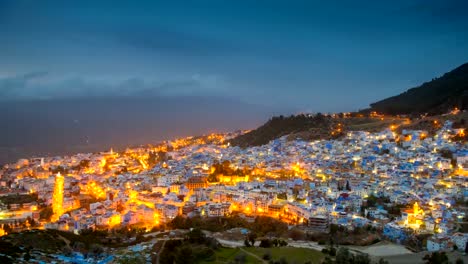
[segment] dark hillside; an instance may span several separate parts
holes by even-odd
[[[267,144],[270,141],[283,136],[313,129],[316,133],[318,135],[323,133],[328,134],[333,123],[331,117],[324,116],[320,114],[314,115],[314,116],[304,114],[287,117],[280,116],[271,118],[268,122],[256,129],[235,138],[230,141],[232,145],[241,147],[256,146]]]
[[[302,114],[298,115],[286,117],[281,116],[272,118],[268,122],[256,129],[230,140],[231,145],[243,147],[256,146],[267,144],[270,141],[286,135],[288,140],[294,140],[298,138],[305,140],[334,139],[341,137],[348,131],[353,131],[362,130],[375,132],[389,127],[393,124],[401,124],[407,122],[407,119],[392,117],[380,117],[356,116],[345,117],[341,114],[330,116],[326,116],[321,114],[313,115],[307,115]]]
[[[387,114],[418,114],[422,113],[439,114],[444,113],[453,108],[466,109],[468,106],[468,62],[455,69],[445,74],[441,78],[436,78],[417,87],[410,89],[403,93],[371,104],[371,110]]]

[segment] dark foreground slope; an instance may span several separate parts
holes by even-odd
[[[444,113],[453,108],[466,109],[468,106],[468,62],[455,69],[445,74],[441,78],[436,78],[417,87],[410,89],[403,93],[371,104],[371,110],[388,114],[413,114],[426,113],[437,114]]]

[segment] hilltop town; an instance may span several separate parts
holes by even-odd
[[[192,227],[180,223],[187,219],[239,218],[245,223],[258,221],[258,217],[271,218],[296,230],[300,239],[311,239],[322,245],[326,243],[368,245],[380,240],[386,240],[405,245],[415,251],[435,251],[454,248],[464,252],[468,239],[466,221],[468,153],[464,128],[456,128],[450,118],[432,118],[431,131],[406,129],[408,122],[390,124],[377,132],[349,130],[337,125],[328,132],[334,136],[324,139],[306,140],[282,136],[263,145],[243,148],[231,146],[230,141],[246,132],[191,137],[120,151],[80,154],[71,156],[31,158],[4,165],[0,171],[1,235],[8,240],[9,234],[30,230],[56,230],[80,234],[94,230],[107,231],[135,228],[144,233],[161,230]],[[366,235],[342,237],[336,236],[337,232]],[[445,116],[458,116],[466,114],[457,110]]]

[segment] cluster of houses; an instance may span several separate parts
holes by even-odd
[[[426,233],[432,235],[427,242],[427,250],[437,250],[455,245],[464,250],[467,236],[461,232],[460,224],[465,220],[465,212],[456,204],[468,198],[468,192],[465,177],[468,170],[468,152],[464,144],[450,139],[461,131],[453,128],[448,120],[435,135],[429,135],[427,131],[415,131],[403,130],[399,135],[390,128],[376,133],[360,131],[349,132],[341,139],[308,141],[280,138],[262,146],[243,148],[228,146],[223,139],[213,143],[179,144],[178,148],[165,148],[167,158],[152,166],[146,161],[151,149],[139,148],[123,153],[110,152],[28,160],[22,160],[4,167],[0,173],[0,184],[4,190],[34,193],[46,204],[52,205],[55,177],[50,168],[61,168],[65,171],[62,206],[64,214],[60,215],[58,221],[46,223],[47,227],[73,231],[77,232],[82,229],[120,226],[140,224],[150,227],[169,222],[178,215],[208,217],[217,217],[238,213],[248,219],[261,215],[271,216],[291,224],[303,224],[318,231],[325,231],[331,223],[351,229],[370,225],[381,230],[388,239],[402,242],[417,234]],[[237,173],[214,175],[214,164],[222,164]],[[370,205],[369,197],[384,202]],[[442,151],[452,153],[451,157],[441,155]],[[388,211],[393,207],[399,207],[397,213]]]

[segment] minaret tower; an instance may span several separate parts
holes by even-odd
[[[56,176],[55,181],[55,185],[54,189],[52,205],[53,215],[51,220],[56,222],[63,213],[63,198],[64,182],[64,178],[59,172]]]

